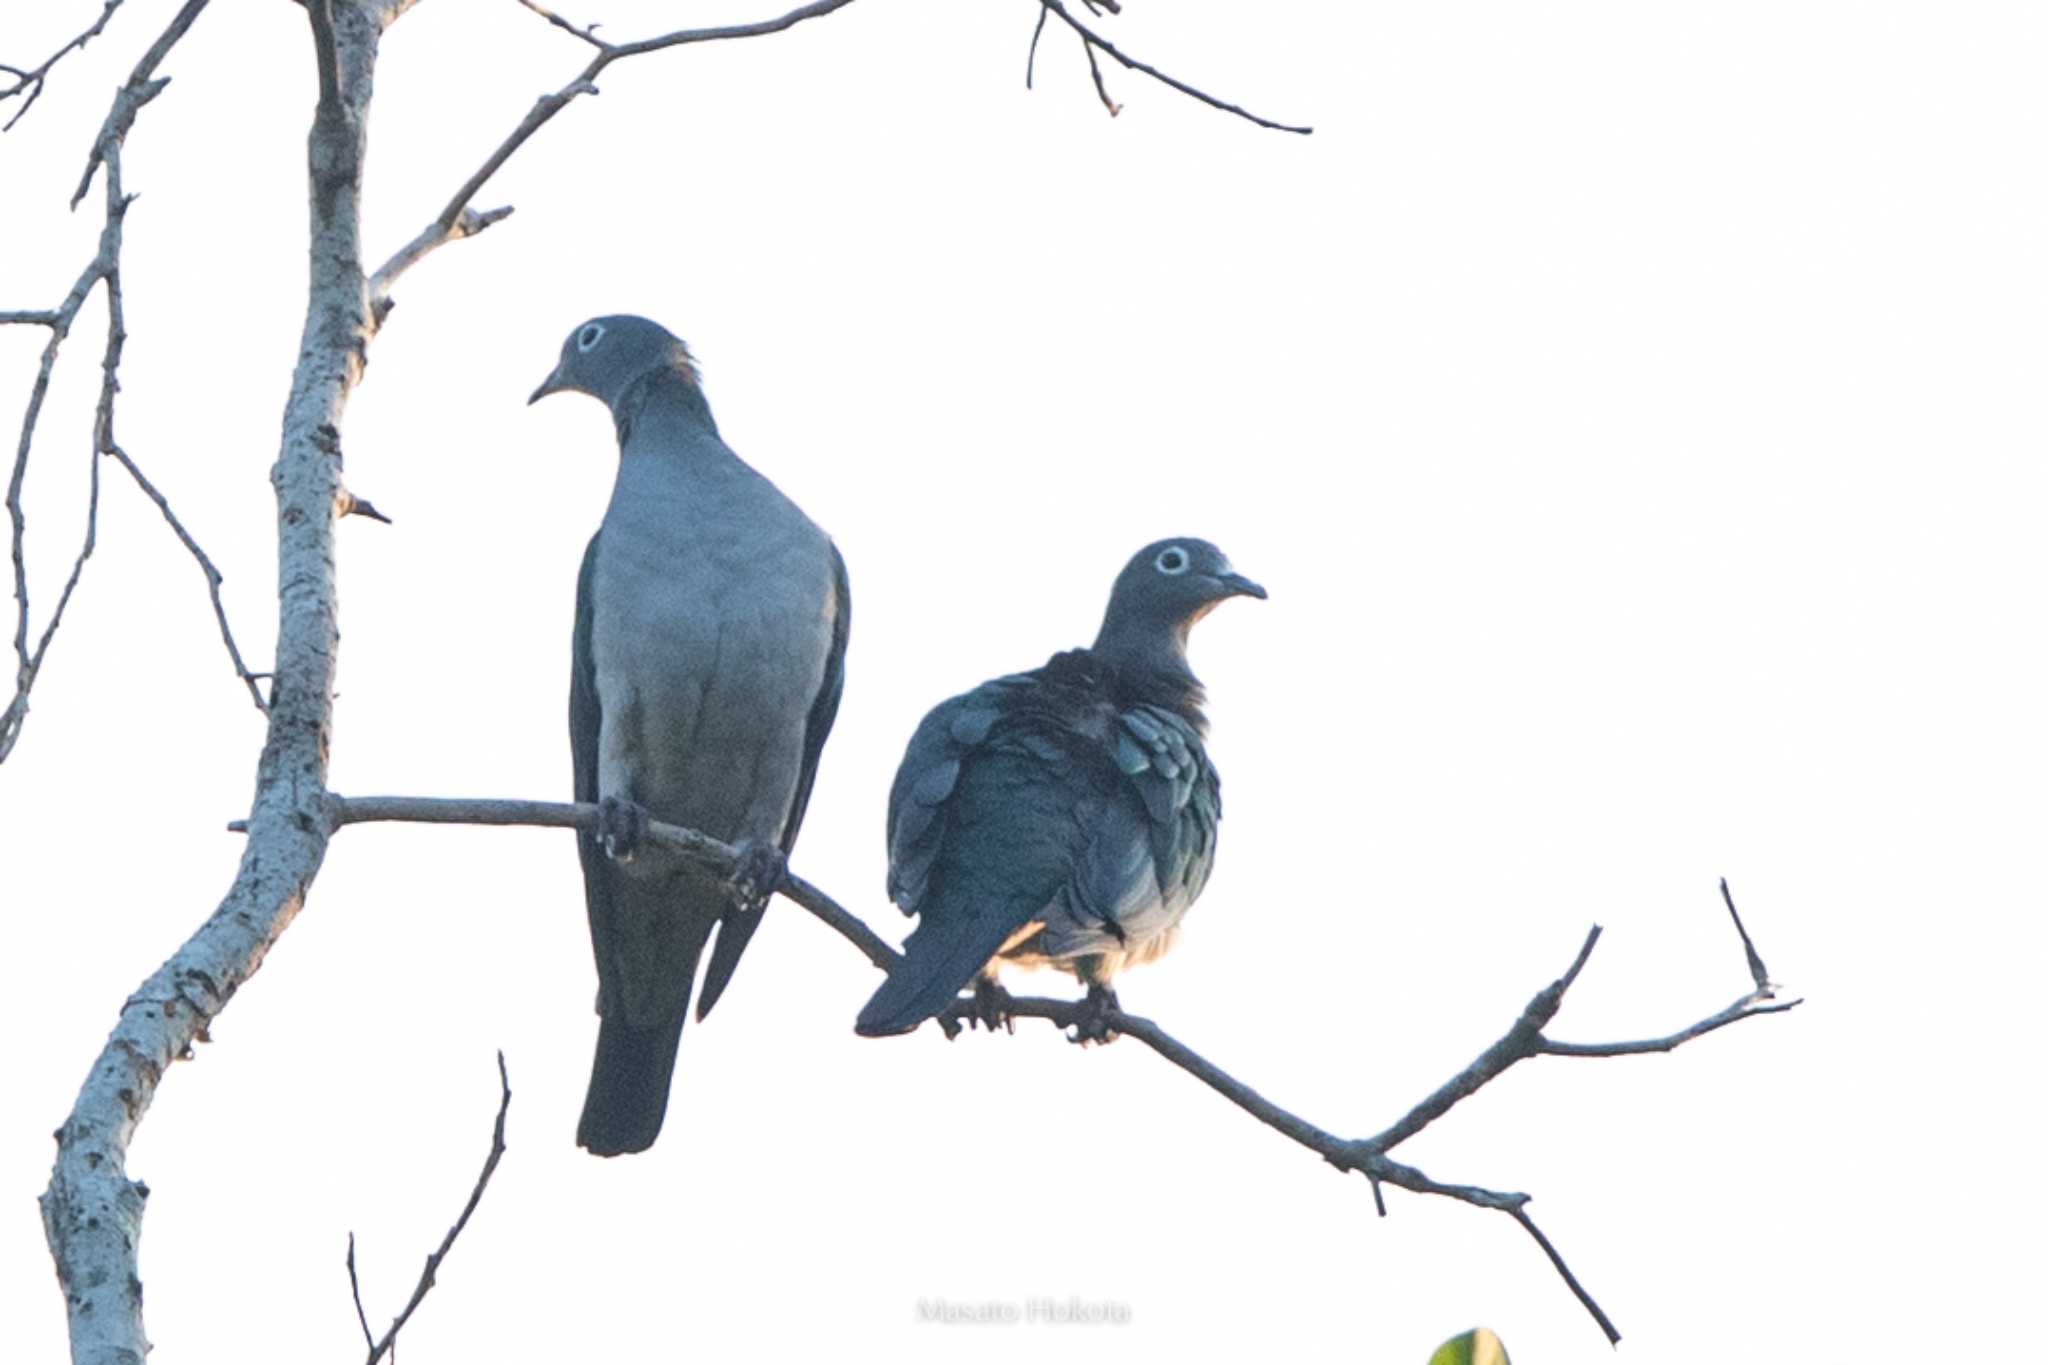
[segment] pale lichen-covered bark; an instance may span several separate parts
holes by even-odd
[[[371,325],[359,237],[359,200],[371,79],[381,30],[402,6],[357,0],[309,0],[321,91],[309,144],[310,279],[301,353],[285,409],[279,458],[272,474],[278,500],[280,630],[268,734],[260,760],[244,855],[232,887],[206,923],[130,997],[57,1135],[58,1157],[41,1209],[66,1301],[73,1361],[81,1365],[140,1365],[147,1348],[137,1256],[147,1188],[126,1176],[125,1152],[167,1066],[184,1055],[296,916],[325,854],[329,830],[324,804],[338,635],[334,551],[335,510],[341,489],[340,425],[345,404],[359,378]]]

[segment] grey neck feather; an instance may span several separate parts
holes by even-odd
[[[1204,689],[1191,669],[1185,653],[1186,633],[1185,625],[1122,619],[1113,605],[1090,652],[1107,667],[1113,678],[1113,688],[1120,702],[1141,702],[1176,710],[1201,732],[1206,732],[1206,719],[1201,709],[1205,699]]]
[[[622,448],[635,429],[657,422],[695,429],[716,437],[717,427],[702,389],[691,376],[677,368],[661,367],[642,374],[629,383],[612,407],[618,438]]]

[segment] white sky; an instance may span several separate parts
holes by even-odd
[[[340,528],[344,639],[332,781],[339,792],[567,797],[564,701],[573,574],[615,468],[607,420],[594,403],[522,404],[571,325],[597,311],[644,311],[692,341],[725,435],[838,538],[857,602],[845,700],[795,865],[894,938],[907,926],[882,898],[884,792],[909,729],[935,700],[1091,637],[1112,575],[1136,546],[1168,533],[1214,538],[1273,598],[1227,606],[1195,635],[1229,801],[1217,873],[1173,957],[1125,979],[1124,1002],[1317,1124],[1361,1136],[1392,1120],[1496,1037],[1598,920],[1609,931],[1554,1030],[1584,1041],[1659,1034],[1720,1008],[1748,985],[1714,887],[1727,874],[1773,972],[1810,1002],[1659,1058],[1527,1063],[1398,1153],[1438,1178],[1518,1189],[1645,1363],[1919,1360],[2011,1346],[2039,1289],[2037,976],[2044,944],[2043,361],[2047,13],[2025,4],[1147,4],[1103,24],[1135,53],[1315,136],[1268,134],[1111,69],[1122,117],[1103,115],[1074,41],[1049,30],[1034,95],[1020,84],[1032,5],[866,0],[788,36],[635,59],[542,133],[479,199],[519,213],[406,278],[346,427],[349,483],[398,521]],[[389,1321],[465,1195],[486,1147],[502,1047],[514,1081],[510,1154],[404,1344],[409,1360],[1275,1358],[1407,1362],[1481,1321],[1526,1362],[1605,1359],[1600,1335],[1522,1232],[1502,1216],[1389,1190],[1390,1208],[1131,1042],[1084,1052],[1027,1022],[1014,1038],[856,1040],[850,1022],[876,978],[848,946],[783,902],[712,1020],[687,1032],[666,1132],[649,1156],[601,1163],[572,1146],[596,1019],[580,884],[567,834],[378,826],[341,832],[304,915],[157,1099],[130,1162],[153,1189],[142,1252],[155,1365],[359,1355],[341,1253],[355,1229],[373,1323]],[[35,1214],[56,1127],[125,995],[209,913],[232,878],[261,727],[221,653],[197,569],[111,464],[95,555],[0,787],[13,1017],[0,1138],[0,1326],[12,1360],[58,1359],[64,1319]],[[296,6],[219,4],[178,48],[129,145],[128,327],[119,434],[221,565],[242,646],[264,668],[275,614],[270,462],[301,319],[309,44]],[[569,79],[585,52],[513,4],[433,0],[388,36],[372,133],[366,236],[374,260],[414,234],[539,94]],[[0,308],[52,306],[90,253],[99,200],[62,212],[109,93],[172,9],[134,0],[0,146]],[[102,312],[95,302],[67,350],[28,484],[37,629],[76,548]],[[1127,1327],[918,1326],[918,1300],[1126,1303]],[[8,13],[0,59],[36,58],[90,17],[85,2]],[[724,12],[613,0],[571,11],[633,37]],[[0,328],[0,387],[18,412],[42,333]]]

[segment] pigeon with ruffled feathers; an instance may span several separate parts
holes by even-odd
[[[1056,966],[1085,981],[1096,1016],[1117,1004],[1110,983],[1122,969],[1163,955],[1211,873],[1221,812],[1219,780],[1204,747],[1204,693],[1186,658],[1189,630],[1219,603],[1233,596],[1266,597],[1264,589],[1236,572],[1217,546],[1196,538],[1175,538],[1148,545],[1131,559],[1117,579],[1094,645],[1056,655],[1040,669],[996,679],[932,709],[913,735],[892,787],[888,813],[889,897],[918,920],[901,960],[859,1014],[855,1030],[869,1037],[903,1033],[951,1009],[961,989],[974,983],[979,1017],[994,1023],[1006,999],[993,977],[1000,962]]]

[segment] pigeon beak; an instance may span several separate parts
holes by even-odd
[[[560,365],[532,392],[527,403],[530,406],[544,396],[563,391],[566,387],[560,376]]]
[[[1217,576],[1217,581],[1227,589],[1229,595],[1243,595],[1262,600],[1268,598],[1268,593],[1261,585],[1235,572],[1231,572]]]

